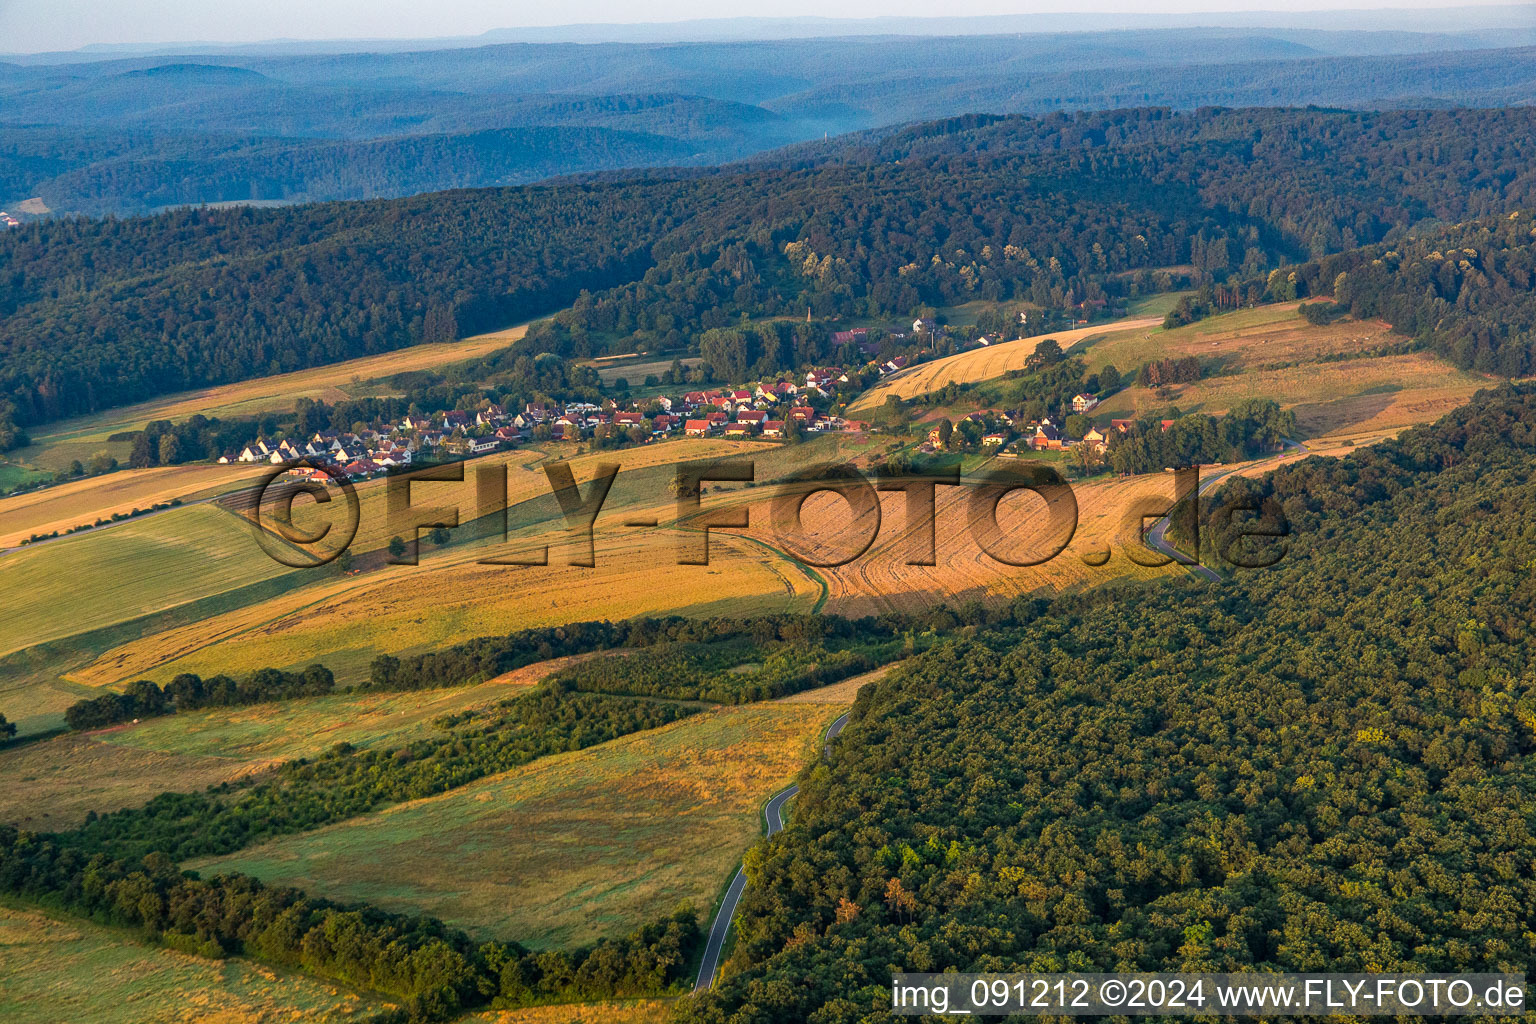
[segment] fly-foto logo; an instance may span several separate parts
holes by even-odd
[[[882,535],[887,514],[880,494],[893,494],[902,561],[910,566],[936,566],[940,539],[964,530],[984,555],[1005,566],[1034,567],[1062,555],[1079,531],[1079,504],[1073,487],[1052,465],[1025,461],[963,477],[959,467],[866,474],[850,463],[819,464],[774,481],[767,521],[773,545],[809,567],[838,567],[862,558]],[[490,526],[502,543],[479,564],[512,566],[551,565],[551,536],[512,541],[506,464],[476,466],[470,516],[464,516],[463,502],[445,502],[437,485],[467,482],[463,461],[392,474],[384,483],[384,533],[397,539],[384,564],[417,565],[422,532],[455,530],[473,520]],[[275,468],[255,491],[250,508],[261,548],[281,564],[302,569],[329,564],[349,550],[358,535],[362,509],[356,487],[332,466],[302,461]],[[712,532],[755,528],[748,503],[719,495],[719,484],[757,484],[757,464],[749,458],[681,462],[667,488],[675,510],[674,557],[678,565],[710,565]],[[1199,466],[1173,471],[1173,496],[1135,499],[1120,512],[1122,551],[1137,565],[1199,564],[1201,537]],[[597,463],[590,478],[579,483],[569,463],[557,462],[543,467],[570,566],[596,566],[595,529],[622,468],[617,463]],[[1273,565],[1283,556],[1288,528],[1277,508],[1235,502],[1221,507],[1222,559],[1241,568]],[[830,544],[805,527],[805,503],[818,494],[835,495],[846,511]],[[998,512],[1003,499],[1023,493],[1037,506],[1025,552]],[[659,527],[660,515],[630,511],[617,521],[622,527]],[[315,503],[319,523],[301,526],[295,519],[296,502],[305,495]],[[1102,566],[1113,556],[1109,544],[1076,555],[1088,566]],[[949,522],[939,514],[940,488],[964,488],[963,500],[948,504]],[[705,501],[706,484],[717,484],[716,496]],[[1177,521],[1177,548],[1166,534]]]

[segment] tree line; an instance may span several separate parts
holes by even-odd
[[[221,674],[205,680],[193,673],[178,674],[163,689],[150,679],[130,682],[121,693],[110,693],[76,702],[66,709],[65,718],[69,728],[77,731],[94,729],[133,720],[210,707],[237,706],[329,694],[334,688],[334,674],[322,665],[314,664],[299,672],[288,672],[271,668],[261,669],[239,680]]]

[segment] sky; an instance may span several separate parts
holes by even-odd
[[[92,44],[131,44],[185,42],[251,42],[278,39],[425,38],[475,35],[495,28],[600,23],[662,22],[728,16],[868,18],[884,16],[947,17],[1055,12],[1174,12],[1448,7],[1478,4],[1479,0],[1215,0],[948,0],[941,6],[929,0],[761,0],[750,9],[728,8],[712,0],[564,0],[559,4],[523,0],[133,0],[0,0],[0,52],[22,53],[73,49]]]

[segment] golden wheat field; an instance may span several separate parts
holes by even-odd
[[[1022,368],[1039,343],[1048,338],[1054,338],[1064,350],[1112,332],[1147,330],[1160,326],[1161,317],[1139,317],[1098,325],[1036,335],[972,350],[922,364],[897,373],[873,387],[850,406],[850,414],[865,413],[878,409],[891,394],[904,399],[938,390],[950,383],[968,383],[1001,377],[1010,370]]]
[[[675,536],[663,528],[598,531],[596,567],[569,566],[557,537],[548,566],[484,565],[477,561],[490,553],[478,545],[426,554],[418,566],[389,566],[354,577],[344,577],[121,645],[69,678],[94,687],[144,677],[167,679],[181,670],[211,674],[237,667],[296,666],[322,660],[346,683],[366,677],[369,662],[380,653],[402,654],[439,648],[470,638],[559,623],[652,614],[749,614],[810,608],[820,593],[814,579],[785,557],[768,557],[744,539],[716,536],[717,563],[707,566],[677,565]]]
[[[822,732],[843,709],[836,704],[766,704],[711,709],[670,725],[581,750],[557,754],[458,789],[192,865],[205,874],[231,869],[342,901],[366,900],[392,910],[430,913],[477,936],[511,938],[535,948],[567,947],[618,934],[673,911],[683,901],[706,913],[745,851],[761,833],[761,805],[818,755]]]
[[[0,1019],[10,1024],[284,1024],[337,1024],[368,1019],[389,1005],[321,981],[238,959],[213,960],[137,943],[122,933],[76,919],[54,918],[36,910],[0,903]]]

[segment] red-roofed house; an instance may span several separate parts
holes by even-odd
[[[712,425],[708,419],[688,419],[685,424],[685,432],[687,436],[703,436],[709,433],[712,429]]]

